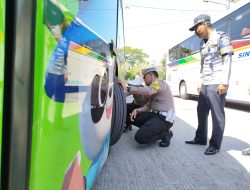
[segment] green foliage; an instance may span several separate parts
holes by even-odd
[[[122,49],[118,50],[118,53],[123,56],[120,57],[119,62],[118,77],[127,80],[133,80],[135,77],[135,75],[141,76],[142,78],[141,69],[144,68],[153,66],[157,66],[150,64],[147,60],[148,57],[149,59],[149,54],[145,53],[140,49],[133,48],[131,47],[126,46]],[[159,79],[164,80],[166,79],[166,55],[163,55],[163,56],[160,62],[161,64],[159,71],[158,69]]]
[[[146,52],[145,54],[141,49],[134,48],[127,46],[125,46],[123,50],[125,54],[125,58],[124,62],[126,61],[129,65],[133,66],[133,65],[142,63],[146,62],[146,59],[150,57],[149,56]]]
[[[135,74],[134,70],[130,69],[132,70],[127,71],[125,74],[125,79],[128,80],[133,80],[135,78]]]
[[[159,78],[163,80],[166,80],[166,57],[165,54],[161,60],[161,63],[162,67],[161,71],[157,72],[159,73]]]
[[[150,57],[149,56],[147,53],[145,53],[140,49],[133,48],[128,46],[125,46],[124,49],[122,49],[118,50],[118,51],[120,55],[124,52],[124,56],[121,56],[119,60],[119,69],[118,71],[119,77],[128,80],[133,80],[135,76],[136,75],[140,75],[141,69],[149,65],[149,63],[145,60]]]

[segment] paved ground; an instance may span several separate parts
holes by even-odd
[[[136,143],[134,139],[134,135],[137,129],[133,126],[133,130],[124,134],[118,143],[111,148],[110,154],[93,188],[95,190],[189,190],[250,190],[250,156],[243,156],[240,151],[250,146],[250,111],[244,111],[228,108],[226,109],[227,123],[221,151],[217,154],[212,156],[207,156],[203,154],[207,146],[187,145],[183,142],[193,138],[197,123],[196,114],[196,108],[197,102],[193,101],[184,101],[175,97],[177,116],[173,129],[174,135],[169,148],[160,148],[157,142],[150,145],[143,146]],[[211,134],[211,129],[208,133]],[[237,121],[240,120],[241,124]]]

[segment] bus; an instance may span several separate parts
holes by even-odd
[[[111,146],[118,142],[124,130],[126,117],[126,102],[124,92],[118,81],[118,64],[123,55],[121,50],[124,46],[122,0],[24,0],[14,1],[0,0],[0,148],[1,168],[0,189],[9,190],[15,189],[22,190],[60,190],[76,190],[91,189],[95,180],[107,158]]]
[[[227,95],[227,100],[242,103],[250,104],[250,97],[248,94],[248,88],[250,85],[250,74],[249,76],[250,67],[250,3],[248,3],[212,24],[216,31],[222,31],[227,32],[231,39],[234,50],[233,61],[231,70],[231,74],[229,88]],[[167,68],[166,79],[170,86],[174,94],[184,99],[188,99],[192,95],[198,95],[197,90],[197,82],[199,81],[200,65],[200,56],[199,49],[201,40],[195,35],[192,36],[171,48],[167,53]]]

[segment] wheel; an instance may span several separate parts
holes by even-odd
[[[179,95],[182,99],[186,99],[190,98],[190,96],[187,92],[187,89],[186,84],[187,83],[183,82],[180,84],[179,91]]]
[[[124,127],[125,129],[126,115],[126,110],[127,112],[126,104],[126,100],[124,92],[122,86],[118,83],[118,79],[116,76],[114,79],[114,90],[113,109],[112,114],[111,131],[110,144],[111,146],[118,142],[118,141],[123,133]]]

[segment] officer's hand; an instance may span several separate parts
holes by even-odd
[[[125,81],[121,79],[118,79],[120,84],[121,84],[124,90],[127,91],[127,85]]]
[[[135,117],[136,118],[138,110],[137,112],[137,109],[134,109],[131,114],[130,116],[131,118],[130,117],[131,121],[134,121]]]
[[[197,87],[197,91],[199,95],[201,88],[201,84],[198,84]]]
[[[226,93],[228,89],[228,85],[220,84],[219,84],[216,91],[217,91],[217,94],[220,95]]]

